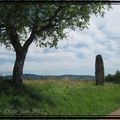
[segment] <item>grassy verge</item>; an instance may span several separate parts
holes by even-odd
[[[31,80],[24,81],[24,84],[20,86],[14,86],[11,82],[7,82],[2,80],[0,82],[0,114],[2,115],[15,114],[31,114],[52,115],[103,115],[108,114],[113,111],[119,108],[120,108],[120,84],[118,84],[106,83],[105,86],[95,86],[95,85],[94,81],[90,81],[64,80],[61,81],[57,80],[50,80],[42,81],[44,80],[38,81],[29,81]]]

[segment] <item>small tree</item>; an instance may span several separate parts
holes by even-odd
[[[120,71],[118,69],[115,74],[111,75],[113,74],[109,74],[105,77],[105,81],[111,82],[120,83]]]
[[[26,4],[28,5],[21,3],[8,3],[1,5],[0,6],[0,42],[6,46],[8,48],[13,47],[16,54],[16,58],[14,67],[13,72],[13,79],[14,83],[22,83],[23,68],[26,55],[28,51],[28,49],[32,42],[35,42],[37,46],[42,47],[57,47],[57,44],[58,40],[63,39],[65,36],[64,28],[76,30],[74,29],[77,27],[81,29],[79,30],[82,30],[87,27],[89,22],[90,16],[92,14],[103,16],[105,7],[102,3],[98,2],[98,3],[85,3],[81,5],[66,3],[61,4],[56,2],[54,4],[52,3],[42,3]],[[110,8],[109,4],[107,7]]]
[[[114,80],[116,83],[120,83],[120,71],[117,70],[114,76]]]
[[[101,55],[97,55],[96,57],[95,70],[96,86],[97,85],[104,85],[104,78],[105,80],[104,75],[104,65],[103,60]]]
[[[108,74],[105,78],[105,81],[108,82],[114,82],[115,80],[115,75]]]

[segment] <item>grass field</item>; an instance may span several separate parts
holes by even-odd
[[[103,86],[96,86],[94,81],[87,81],[67,80],[45,80],[47,81],[39,80],[41,81],[36,80],[32,81],[33,80],[28,80],[24,81],[24,84],[20,86],[14,86],[11,82],[7,82],[2,80],[0,80],[0,114],[2,115],[17,114],[29,114],[50,115],[106,115],[110,113],[118,108],[120,108],[120,84],[107,83]]]

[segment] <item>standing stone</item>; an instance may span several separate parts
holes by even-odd
[[[103,60],[101,55],[97,55],[96,58],[95,69],[95,73],[96,85],[104,85],[104,67]]]

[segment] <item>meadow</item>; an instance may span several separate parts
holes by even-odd
[[[22,115],[28,115],[32,114],[41,115],[106,115],[119,108],[120,108],[120,84],[111,83],[107,83],[106,82],[104,86],[97,86],[95,85],[95,81],[85,80],[87,81],[79,80],[24,80],[23,85],[16,86],[11,83],[10,81],[0,80],[0,115],[15,115],[13,114]]]

